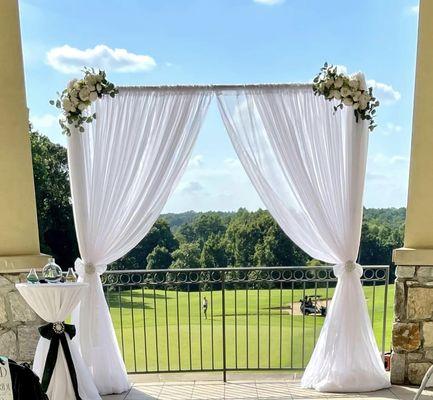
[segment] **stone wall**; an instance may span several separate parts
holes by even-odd
[[[44,321],[36,315],[15,288],[15,283],[26,282],[26,274],[10,273],[8,274],[0,274],[0,354],[8,357],[19,362],[25,362],[32,363],[37,343],[39,339],[38,327],[44,324]]]
[[[433,266],[398,266],[396,274],[397,278],[395,285],[394,316],[393,333],[392,331],[393,353],[391,359],[391,381],[395,384],[412,384],[419,385],[424,375],[433,362]]]

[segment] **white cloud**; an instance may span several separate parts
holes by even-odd
[[[85,66],[98,68],[114,72],[126,73],[137,72],[144,72],[152,70],[156,65],[155,59],[148,55],[141,55],[129,52],[125,49],[111,48],[103,44],[99,44],[94,47],[83,50],[66,45],[53,48],[47,52],[47,63],[55,69],[63,73],[77,73]]]
[[[204,186],[200,183],[196,181],[190,181],[181,189],[182,193],[187,194],[194,194],[192,195],[199,193],[206,191],[205,190]]]
[[[369,156],[367,167],[365,199],[365,205],[368,207],[400,207],[405,205],[407,194],[409,163],[409,157],[405,155],[393,154],[395,155],[388,155],[381,153],[376,153]]]
[[[383,135],[388,136],[398,133],[399,133],[403,130],[402,126],[392,123],[389,122],[384,125],[385,126],[380,126],[380,131]]]
[[[38,115],[30,115],[30,121],[35,129],[40,130],[44,133],[43,130],[55,127],[58,124],[59,116],[47,113],[48,114]]]
[[[409,158],[405,156],[397,155],[389,156],[385,155],[382,153],[378,153],[372,157],[372,161],[376,164],[379,164],[383,166],[388,165],[393,165],[398,164],[407,165],[409,161]]]
[[[188,165],[190,166],[188,167],[193,167],[197,168],[202,166],[203,164],[204,156],[200,154],[199,154],[192,157],[191,158]]]
[[[372,87],[374,96],[378,98],[382,105],[388,105],[392,104],[396,102],[401,99],[401,94],[390,85],[372,80],[367,80],[367,86]]]
[[[284,0],[253,0],[254,2],[259,4],[270,5],[270,6],[284,3],[286,1]]]
[[[230,169],[236,169],[241,167],[241,164],[239,159],[235,158],[228,158],[223,161],[224,165]]]

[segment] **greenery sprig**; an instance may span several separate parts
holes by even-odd
[[[91,115],[87,115],[85,111],[93,102],[105,95],[113,97],[119,92],[115,85],[107,80],[105,71],[99,70],[96,73],[95,69],[85,67],[83,70],[85,76],[81,79],[74,79],[69,82],[67,87],[61,93],[57,93],[59,98],[55,101],[50,99],[50,104],[63,111],[63,118],[59,119],[59,123],[63,133],[69,136],[71,133],[70,126],[73,126],[79,130],[79,132],[84,132],[84,123],[91,123],[96,117],[96,112]]]
[[[313,90],[316,95],[322,95],[329,101],[335,100],[340,101],[338,105],[334,106],[334,111],[341,109],[345,106],[352,106],[357,123],[360,119],[369,121],[368,129],[372,132],[376,126],[374,119],[379,102],[373,95],[373,87],[363,89],[361,80],[357,77],[338,72],[336,66],[325,63],[320,72],[313,80]]]

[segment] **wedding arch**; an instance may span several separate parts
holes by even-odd
[[[373,333],[361,284],[362,267],[356,263],[361,233],[362,207],[368,140],[368,121],[359,119],[350,105],[335,112],[336,103],[314,93],[311,84],[269,84],[265,85],[220,85],[200,86],[120,87],[116,97],[104,96],[91,104],[89,115],[98,115],[80,131],[71,125],[68,141],[68,153],[73,210],[81,258],[76,261],[76,269],[81,280],[89,283],[91,287],[74,316],[83,357],[90,369],[100,394],[124,392],[129,386],[100,279],[109,264],[119,259],[138,244],[151,228],[186,168],[211,99],[216,96],[220,113],[235,150],[252,183],[269,211],[287,235],[302,249],[314,258],[333,264],[338,281],[332,303],[313,354],[302,380],[302,385],[322,391],[372,391],[390,386]],[[365,85],[363,74],[358,74],[357,79]]]

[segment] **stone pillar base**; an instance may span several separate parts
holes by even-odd
[[[0,273],[0,355],[6,356],[19,362],[25,362],[32,363],[39,338],[38,327],[45,323],[28,305],[16,289],[14,284],[26,281],[27,273]]]
[[[410,384],[419,385],[423,377],[433,362],[433,266],[405,265],[398,265],[396,273],[394,311],[395,316],[392,335],[393,353],[391,359],[391,380],[393,384]]]

